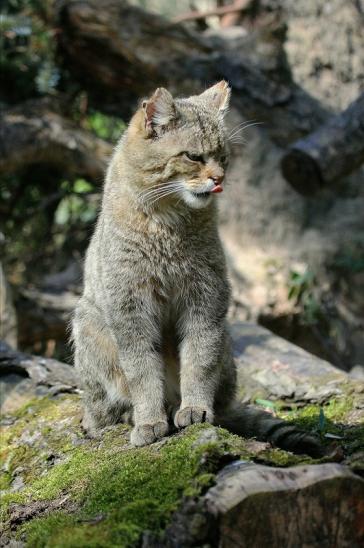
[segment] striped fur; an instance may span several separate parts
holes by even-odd
[[[231,402],[235,399],[236,371],[225,320],[230,294],[224,255],[217,228],[217,204],[220,194],[210,191],[223,189],[228,153],[228,144],[223,119],[228,105],[230,90],[225,82],[221,82],[200,95],[184,99],[174,99],[167,90],[159,88],[137,111],[116,148],[107,173],[101,212],[86,256],[84,291],[73,318],[73,336],[75,347],[75,364],[84,387],[85,414],[84,425],[94,435],[104,426],[129,418],[134,426],[130,440],[136,445],[149,444],[168,433],[171,412],[175,426],[181,428],[193,423],[205,421],[225,424],[237,432],[245,423],[249,435],[263,435],[288,447],[288,437],[297,434],[285,427],[285,435],[278,435],[278,429],[271,429],[272,418],[259,412],[255,419],[254,411],[232,411]]]

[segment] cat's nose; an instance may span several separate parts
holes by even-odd
[[[211,177],[212,180],[216,186],[221,185],[224,179],[224,176],[214,176],[216,177]]]
[[[214,184],[214,187],[209,191],[212,193],[219,193],[223,191],[223,186],[222,188],[221,184],[223,181],[224,177],[222,176],[213,176],[215,177],[210,177]]]

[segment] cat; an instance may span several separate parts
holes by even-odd
[[[196,96],[175,99],[165,88],[158,88],[148,100],[142,102],[116,147],[107,172],[100,215],[86,255],[84,289],[73,318],[73,337],[75,348],[75,365],[83,385],[85,410],[83,425],[92,436],[105,426],[125,420],[132,422],[131,441],[136,447],[150,444],[167,435],[173,422],[177,429],[196,423],[207,422],[224,426],[237,433],[269,440],[285,448],[316,454],[319,450],[315,439],[265,412],[235,402],[236,372],[226,320],[230,294],[224,254],[217,227],[217,203],[225,186],[224,178],[229,156],[224,119],[229,104],[230,88],[224,80]]]

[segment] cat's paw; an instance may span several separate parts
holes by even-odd
[[[130,439],[131,443],[135,446],[141,446],[148,445],[167,435],[169,430],[168,423],[163,421],[162,421],[151,424],[140,424],[135,426],[132,431]]]
[[[204,422],[213,423],[213,413],[210,409],[197,407],[188,406],[190,407],[185,407],[178,410],[174,418],[174,423],[177,428],[182,428],[190,425],[196,423],[200,423]]]

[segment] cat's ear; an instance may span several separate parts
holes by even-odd
[[[145,126],[146,131],[150,135],[157,133],[159,129],[168,125],[176,116],[176,111],[173,98],[169,91],[164,88],[157,88],[156,90],[150,99],[143,101],[142,106],[144,112]]]
[[[213,108],[217,109],[220,114],[223,115],[227,112],[229,104],[231,93],[231,89],[228,83],[224,79],[202,93],[199,97],[205,101]]]

